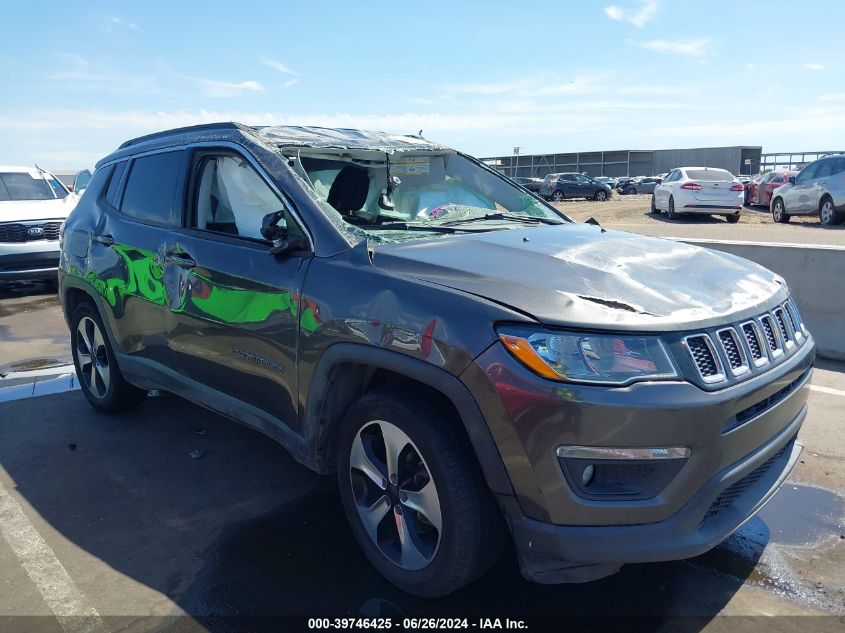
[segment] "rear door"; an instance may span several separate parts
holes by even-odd
[[[175,371],[194,382],[200,390],[206,388],[244,405],[243,411],[257,413],[249,418],[267,419],[267,415],[290,426],[296,426],[296,360],[300,310],[300,293],[312,252],[308,250],[277,256],[269,255],[271,245],[259,233],[265,216],[282,210],[289,237],[307,237],[303,227],[291,215],[291,207],[276,190],[272,180],[244,153],[227,148],[213,149],[194,149],[190,163],[190,181],[183,227],[174,232],[166,250],[165,279],[169,302],[168,335]]]
[[[166,150],[142,155],[116,163],[113,167],[103,203],[109,208],[94,229],[89,255],[91,268],[95,275],[91,281],[111,308],[111,324],[118,349],[125,354],[148,359],[166,365],[169,359],[165,327],[165,294],[163,282],[164,251],[170,230],[178,224],[181,212],[181,201],[186,155],[184,150]]]
[[[811,183],[809,206],[808,211],[819,210],[821,198],[829,191],[829,182],[832,178],[834,171],[835,158],[826,158],[821,160],[813,176]]]
[[[558,188],[563,190],[566,197],[571,198],[579,197],[581,194],[577,183],[573,174],[562,174],[559,179]]]

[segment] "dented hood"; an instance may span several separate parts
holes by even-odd
[[[736,256],[678,242],[609,230],[586,224],[494,231],[377,247],[373,262],[380,269],[431,282],[483,297],[523,313],[543,323],[568,327],[652,331],[707,327],[753,315],[786,298],[787,291],[782,279],[767,269]]]

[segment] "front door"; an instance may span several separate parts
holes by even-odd
[[[296,384],[296,360],[299,325],[299,296],[312,253],[304,251],[277,256],[269,255],[270,244],[260,236],[263,217],[283,210],[289,235],[305,237],[303,230],[290,215],[288,206],[276,192],[273,185],[245,155],[228,150],[194,150],[191,162],[191,182],[183,228],[174,232],[166,251],[165,278],[169,307],[168,337],[174,369],[193,382],[199,390],[210,389],[212,396],[229,396],[228,402],[241,402],[261,419],[268,415],[290,427],[297,426]]]
[[[813,185],[813,178],[819,164],[819,160],[805,167],[798,175],[792,188],[785,192],[783,196],[787,213],[809,213],[815,210],[811,200]]]

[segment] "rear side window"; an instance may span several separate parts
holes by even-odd
[[[105,197],[107,202],[114,208],[118,208],[118,198],[120,181],[125,171],[128,161],[122,161],[114,166],[106,193]]]
[[[734,180],[734,176],[725,170],[717,169],[694,169],[692,170],[687,170],[686,173],[689,178],[694,180],[714,182],[731,182]]]
[[[184,151],[174,151],[145,156],[134,160],[130,169],[120,208],[121,212],[135,219],[156,224],[180,224],[176,211],[176,195],[182,180],[182,173],[185,161]]]
[[[835,163],[833,169],[833,174],[836,175],[845,172],[845,156],[841,156],[835,160]]]

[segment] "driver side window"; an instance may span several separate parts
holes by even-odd
[[[232,154],[205,156],[200,160],[195,198],[193,227],[200,229],[264,241],[260,231],[265,215],[284,210],[286,206],[245,158]],[[285,221],[289,232],[298,235],[303,233],[286,214]]]

